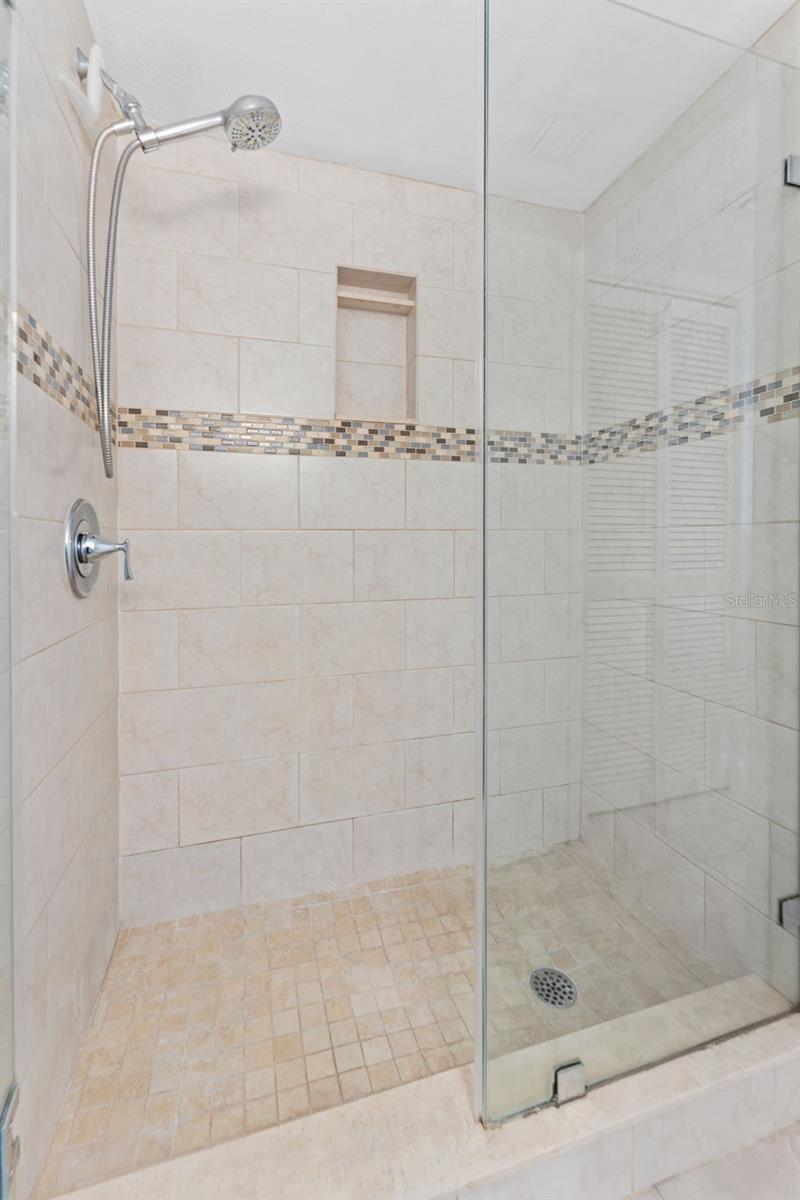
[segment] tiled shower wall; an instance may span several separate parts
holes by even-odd
[[[133,431],[120,455],[120,526],[133,540],[136,580],[122,590],[121,719],[122,919],[131,923],[345,885],[349,882],[471,860],[474,777],[474,538],[478,466],[474,461],[437,461],[430,439],[462,440],[474,425],[478,198],[471,193],[279,155],[231,155],[223,143],[206,139],[133,163],[121,237],[119,403]],[[526,465],[505,471],[504,531],[497,543],[507,567],[504,662],[493,682],[548,742],[548,769],[540,779],[522,757],[517,713],[497,721],[509,726],[506,754],[507,838],[554,842],[575,834],[578,814],[577,664],[579,629],[576,592],[577,496],[573,467]],[[572,326],[579,272],[581,217],[514,203],[501,210],[507,260],[496,289],[508,298],[496,368],[513,381],[518,403],[502,414],[512,428],[572,430],[580,345]],[[334,373],[335,277],[339,264],[417,276],[418,411],[429,441],[404,454],[390,426],[383,460],[334,456],[323,435],[336,413]],[[240,434],[203,453],[201,435],[181,433],[181,415],[194,411],[311,418],[321,442],[313,454],[243,454]],[[522,326],[531,308],[548,317],[547,336],[531,339]],[[540,410],[521,417],[526,386],[541,396]],[[173,434],[197,449],[163,449]],[[524,554],[523,574],[512,580],[517,552]]]
[[[474,613],[471,559],[477,477],[475,462],[403,461],[389,446],[388,461],[322,454],[248,454],[237,442],[227,453],[133,448],[120,451],[120,524],[133,541],[137,578],[122,591],[121,714],[122,920],[133,923],[339,887],[361,880],[465,861],[471,857],[469,799],[474,793]],[[344,264],[417,276],[419,420],[428,424],[474,426],[477,197],[473,194],[267,152],[232,155],[224,142],[203,139],[133,164],[121,237],[119,403],[124,406],[292,416],[330,422],[335,418],[336,267]],[[377,366],[392,359],[378,336],[365,348]]]
[[[751,414],[721,434],[707,421],[695,432],[690,418],[654,451],[628,450],[584,466],[585,740],[581,833],[628,890],[696,946],[716,968],[733,976],[753,971],[792,999],[797,997],[797,942],[777,924],[779,899],[798,892],[798,653],[797,626],[800,421],[776,417],[765,394]],[[775,372],[797,367],[800,356],[800,193],[782,186],[782,159],[798,146],[800,107],[797,73],[774,62],[751,57],[738,63],[587,211],[586,218],[586,321],[584,422],[586,430],[614,425],[754,381],[766,385]],[[790,58],[797,25],[797,8],[771,33],[769,52]]]
[[[17,1195],[26,1198],[41,1167],[72,1070],[115,939],[117,927],[117,593],[115,568],[108,565],[90,598],[79,603],[69,591],[63,567],[63,523],[72,501],[83,495],[94,503],[105,533],[115,531],[117,487],[103,477],[95,430],[57,399],[38,368],[33,369],[32,346],[20,342],[32,369],[17,377],[14,640],[15,690],[14,884],[15,888],[15,1051],[21,1103],[15,1125],[25,1147],[16,1179]],[[92,42],[82,3],[21,0],[17,7],[17,301],[84,370],[89,369],[83,217],[90,150],[58,84],[58,73],[71,74],[75,46]]]

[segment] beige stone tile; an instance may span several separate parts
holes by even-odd
[[[345,1101],[359,1099],[372,1093],[372,1087],[365,1067],[361,1067],[338,1074],[342,1096]]]
[[[334,1053],[337,1071],[341,1074],[354,1070],[362,1066],[364,1061],[361,1045],[358,1042],[345,1045],[341,1045],[334,1048]]]
[[[289,1120],[307,1114],[310,1108],[308,1090],[306,1086],[302,1085],[283,1092],[278,1092],[278,1110],[280,1121]]]
[[[393,1059],[368,1066],[367,1069],[373,1092],[381,1091],[400,1084],[400,1077]]]

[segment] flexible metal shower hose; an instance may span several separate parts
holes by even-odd
[[[95,232],[98,169],[103,147],[110,136],[133,129],[132,121],[117,122],[102,131],[95,142],[90,169],[87,210],[87,258],[91,347],[98,420],[104,469],[107,478],[114,477],[110,413],[110,377],[111,337],[117,234],[121,194],[128,163],[134,152],[142,147],[137,139],[132,140],[122,151],[116,169],[111,199],[106,254],[102,328],[102,335],[98,319]]]

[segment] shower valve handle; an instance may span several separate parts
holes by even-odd
[[[78,598],[85,598],[95,585],[103,558],[118,552],[123,555],[124,577],[127,582],[133,579],[130,557],[130,544],[128,539],[118,542],[108,540],[98,532],[99,522],[93,506],[87,500],[79,499],[71,506],[64,528],[64,547],[66,572],[71,589]]]
[[[118,543],[109,541],[97,534],[86,533],[79,535],[78,548],[78,558],[83,563],[88,563],[116,552],[121,552],[123,556],[124,577],[127,582],[133,579],[130,557],[130,544],[128,539]]]

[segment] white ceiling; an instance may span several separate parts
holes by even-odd
[[[86,0],[89,17],[110,71],[141,100],[148,119],[158,123],[217,109],[244,92],[266,93],[277,103],[284,121],[278,148],[287,152],[464,187],[478,187],[481,156],[481,6],[474,0],[156,0]],[[658,19],[666,15],[686,26],[742,46],[750,45],[788,8],[793,0],[632,0],[627,7],[608,0],[492,0],[489,187],[493,192],[559,207],[583,209],[736,59],[736,52]]]

